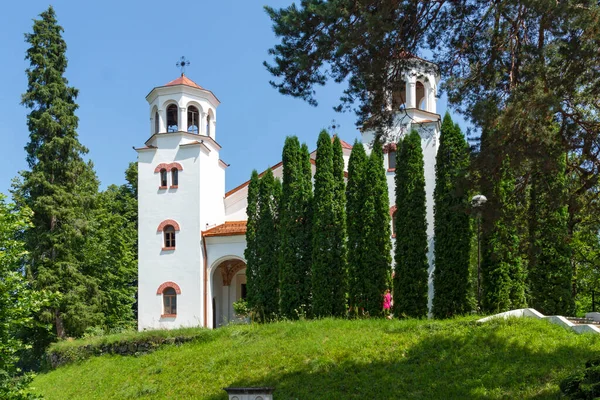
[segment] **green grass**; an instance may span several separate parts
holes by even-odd
[[[516,399],[560,399],[558,382],[600,351],[600,338],[593,335],[578,335],[547,322],[530,319],[498,320],[478,325],[472,317],[448,321],[327,320],[299,322],[283,322],[265,325],[233,326],[208,332],[209,340],[188,343],[180,346],[165,346],[152,353],[135,357],[105,355],[62,367],[36,377],[32,387],[48,399],[227,399],[223,386],[273,386],[275,399]]]

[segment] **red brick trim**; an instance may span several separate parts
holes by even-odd
[[[383,153],[386,154],[390,152],[390,151],[394,151],[395,152],[397,148],[397,144],[395,143],[389,143],[383,146]]]
[[[167,188],[167,186],[159,186],[158,189],[161,190],[166,190]]]
[[[181,294],[181,290],[179,286],[175,283],[170,281],[162,283],[157,290],[157,295],[161,295],[166,288],[173,288],[178,296]],[[166,314],[169,315],[171,314]]]
[[[176,318],[177,314],[163,314],[162,313],[161,318]]]
[[[178,223],[174,220],[170,219],[167,219],[160,223],[157,229],[157,232],[162,232],[166,226],[171,225],[175,230],[176,231],[180,231],[180,227]]]
[[[163,246],[162,251],[172,251],[176,249],[176,247],[164,247]]]
[[[387,172],[395,172],[395,168],[389,168],[388,167]]]
[[[174,162],[172,163],[161,163],[156,166],[154,172],[157,173],[161,171],[163,169],[170,171],[173,169],[178,169],[176,170],[182,171],[183,169],[180,163]]]
[[[396,211],[397,210],[397,206],[395,205],[393,206],[389,209],[389,212],[390,216],[394,216],[393,215]]]
[[[177,189],[178,187],[178,185],[172,185],[171,184],[170,189]]]

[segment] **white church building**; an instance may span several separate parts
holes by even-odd
[[[138,158],[139,263],[138,268],[138,329],[165,329],[194,326],[216,328],[235,318],[232,304],[247,294],[244,256],[248,181],[225,192],[225,176],[228,165],[221,159],[217,133],[217,111],[220,101],[211,91],[200,86],[182,74],[179,78],[153,89],[146,98],[149,104],[150,136],[143,147],[137,148]],[[430,270],[429,298],[432,299],[433,199],[435,180],[435,159],[439,143],[440,117],[436,112],[437,93],[440,76],[416,67],[405,76],[404,89],[393,95],[394,101],[390,101],[398,110],[397,137],[414,128],[421,134],[425,171]],[[394,177],[395,159],[395,144],[390,144],[384,147],[391,216],[395,211]],[[362,142],[368,153],[374,136],[368,132],[361,132]],[[342,140],[344,159],[347,166],[352,146]],[[282,163],[271,168],[276,178],[282,178]],[[317,157],[314,150],[310,159]]]

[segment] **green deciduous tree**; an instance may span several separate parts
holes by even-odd
[[[422,317],[427,315],[428,270],[427,251],[427,233],[424,166],[420,135],[414,129],[398,145],[396,168],[396,224],[394,295],[394,312],[395,316]]]
[[[339,166],[334,167],[334,157],[330,135],[326,131],[322,131],[319,136],[317,146],[316,171],[314,180],[313,220],[312,243],[312,312],[316,317],[329,316],[340,316],[345,314],[346,306],[345,291],[339,291],[338,287],[345,284],[345,260],[340,259],[340,240],[344,239],[341,212],[340,208],[345,207],[345,203],[337,204],[341,200],[338,192],[344,188],[335,180],[339,178]]]
[[[137,285],[137,199],[135,189],[137,182],[137,163],[131,163],[126,172],[128,183],[120,186],[111,185],[104,191],[98,194],[90,228],[91,233],[87,238],[83,251],[84,258],[87,272],[97,278],[101,297],[101,308],[103,315],[102,327],[107,331],[134,327],[135,323],[134,304],[136,299]]]
[[[0,340],[0,398],[8,400],[20,400],[34,398],[26,393],[26,387],[32,378],[28,376],[17,376],[20,372],[16,365],[18,358],[18,352],[24,349],[26,345],[18,337],[19,330],[32,324],[34,313],[38,311],[43,301],[41,294],[31,289],[24,276],[22,263],[26,255],[24,243],[19,238],[22,232],[30,227],[30,212],[26,207],[16,211],[14,205],[7,205],[4,196],[0,194]]]
[[[282,195],[279,214],[280,249],[280,287],[281,313],[284,317],[293,319],[298,318],[299,314],[308,311],[311,282],[310,278],[311,258],[310,236],[311,232],[310,219],[310,204],[312,196],[312,183],[310,174],[306,175],[306,169],[304,165],[306,158],[296,136],[286,138],[282,156],[283,168]]]
[[[29,274],[36,289],[60,292],[62,296],[54,306],[44,309],[40,317],[44,320],[53,322],[56,335],[61,338],[80,335],[89,327],[98,324],[102,319],[101,304],[97,279],[86,271],[86,266],[82,256],[98,185],[91,163],[86,163],[83,158],[88,150],[79,142],[76,130],[79,121],[75,114],[77,90],[69,86],[64,74],[67,66],[66,45],[61,35],[63,30],[57,23],[54,11],[52,7],[40,14],[40,19],[34,21],[33,32],[25,36],[29,46],[26,57],[30,64],[27,70],[28,84],[27,92],[22,96],[22,103],[31,110],[27,118],[30,133],[29,142],[26,147],[29,170],[22,173],[22,182],[16,189],[14,197],[33,210],[33,227],[26,232],[26,247],[30,254]]]
[[[436,318],[446,318],[466,313],[471,310],[470,297],[469,270],[471,234],[469,212],[469,195],[467,177],[467,172],[469,165],[469,152],[467,143],[458,125],[454,124],[449,114],[445,114],[441,128],[440,143],[436,160],[436,183],[434,193],[434,206],[435,220],[434,227],[435,245],[434,296],[431,310]]]

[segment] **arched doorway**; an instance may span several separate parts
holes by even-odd
[[[246,265],[244,261],[236,258],[230,258],[219,262],[218,266],[214,268],[212,275],[212,314],[213,318],[212,323],[212,327],[219,327],[225,325],[236,318],[233,308],[233,303],[241,298],[245,298],[246,294]]]

